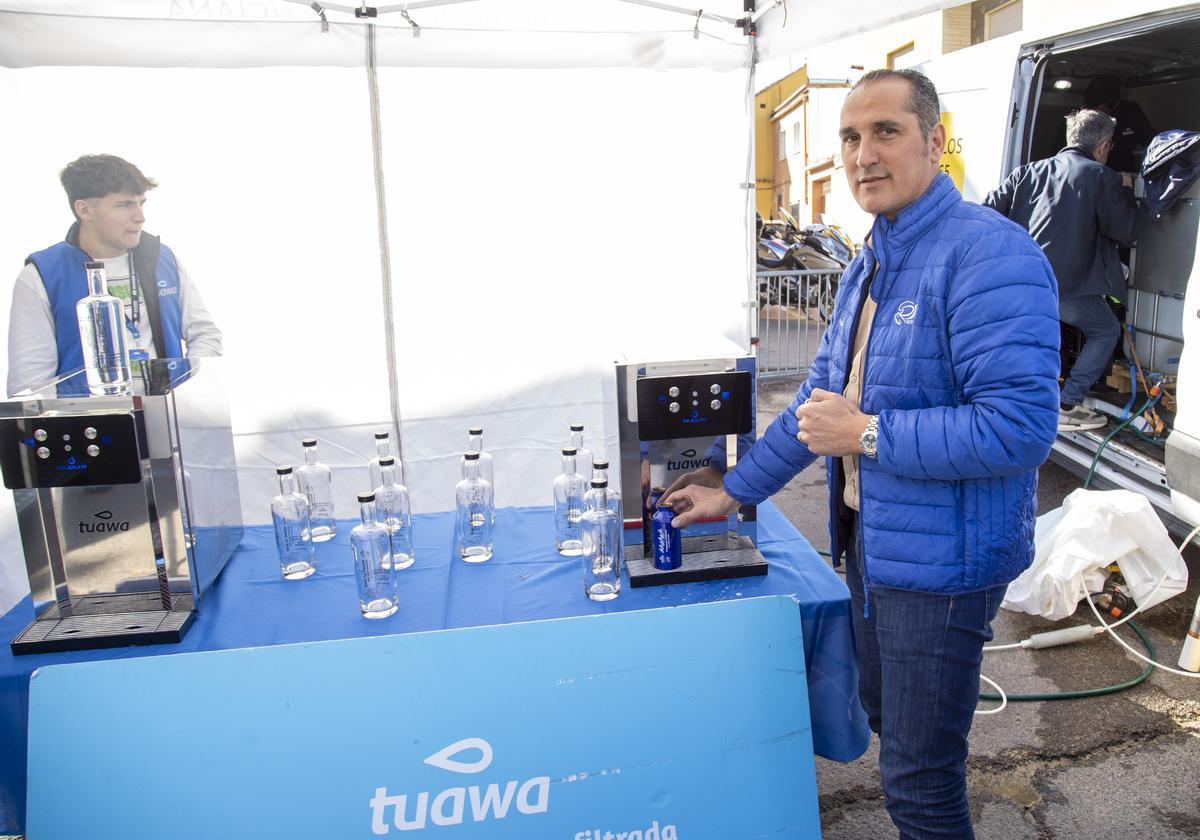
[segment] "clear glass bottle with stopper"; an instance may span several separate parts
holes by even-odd
[[[622,519],[623,515],[621,508],[621,495],[614,484],[609,481],[609,462],[601,457],[593,462],[593,476],[591,486],[584,498],[585,510],[590,507],[589,499],[596,490],[594,482],[599,481],[606,482],[605,494],[608,506],[616,513],[618,519]]]
[[[305,464],[296,470],[296,476],[300,492],[306,496],[309,502],[313,542],[323,542],[332,539],[336,534],[336,525],[332,492],[332,473],[329,467],[319,462],[317,450],[318,442],[316,438],[305,438],[302,442]]]
[[[109,294],[104,265],[98,261],[87,261],[85,267],[88,295],[78,301],[76,311],[86,377],[89,391],[92,395],[116,395],[128,393],[131,385],[130,361],[124,323],[124,305],[121,300]]]
[[[395,459],[391,456],[383,456],[379,461],[382,475],[381,484],[375,488],[375,502],[378,521],[389,531],[391,562],[396,570],[408,568],[415,560],[410,501],[407,488],[399,483]]]
[[[360,612],[365,618],[374,619],[385,618],[395,613],[398,607],[395,573],[390,555],[390,544],[388,530],[377,521],[375,495],[371,491],[357,494],[360,510],[360,523],[351,530],[350,539],[352,549]]]
[[[473,427],[468,430],[468,444],[467,451],[479,453],[479,477],[491,484],[493,500],[493,524],[495,519],[495,500],[496,489],[494,473],[494,461],[492,455],[483,450],[483,427]]]
[[[582,542],[580,528],[583,512],[583,498],[585,490],[585,482],[576,469],[577,450],[573,447],[562,448],[562,472],[554,481],[553,485],[555,512],[556,546],[559,553],[565,556],[579,556],[582,552]]]
[[[316,568],[315,548],[311,540],[311,529],[308,500],[298,492],[292,466],[281,465],[276,468],[281,492],[271,500],[271,509],[281,574],[284,579],[291,580],[303,579],[313,574]]]
[[[395,457],[391,451],[390,442],[390,434],[386,432],[375,432],[374,437],[377,454],[368,461],[369,481],[369,487],[378,488],[383,483],[380,465],[381,459],[387,457]],[[396,464],[397,484],[404,484],[401,465],[397,459]]]
[[[456,552],[461,559],[470,563],[480,563],[488,560],[492,557],[494,546],[493,539],[494,499],[491,484],[479,476],[480,453],[476,452],[466,452],[462,461],[462,480],[456,485]]]
[[[607,601],[616,598],[620,591],[620,573],[623,548],[620,517],[612,507],[608,498],[608,484],[606,479],[593,479],[587,495],[588,508],[583,516],[581,528],[584,590],[588,598],[595,601]]]
[[[575,448],[577,452],[576,459],[576,469],[585,482],[585,491],[593,476],[593,453],[583,444],[584,425],[579,423],[570,424],[571,439],[570,446]]]

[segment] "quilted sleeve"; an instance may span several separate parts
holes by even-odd
[[[1014,475],[1039,467],[1047,457],[1057,432],[1059,355],[1059,330],[1056,283],[1051,268],[1041,251],[1025,233],[1007,226],[984,233],[968,250],[951,281],[946,304],[948,344],[960,405],[909,410],[885,409],[879,413],[879,466],[892,474],[921,479],[958,480]]]
[[[828,388],[828,359],[834,331],[833,319],[826,330],[811,364],[808,378],[800,388],[787,409],[779,414],[749,451],[724,478],[724,489],[729,495],[744,504],[757,504],[780,490],[797,474],[816,458],[797,438],[798,428],[796,410],[808,397],[814,388]]]

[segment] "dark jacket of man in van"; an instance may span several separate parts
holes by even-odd
[[[1105,424],[1103,417],[1080,405],[1089,388],[1104,374],[1122,330],[1103,296],[1125,297],[1125,276],[1118,254],[1118,246],[1131,246],[1136,239],[1137,211],[1131,188],[1124,186],[1122,176],[1105,166],[1113,142],[1114,118],[1094,110],[1080,110],[1068,116],[1068,146],[1052,158],[1034,161],[1016,170],[983,203],[1025,227],[1044,252],[1053,269],[1058,284],[1060,320],[1081,329],[1086,341],[1063,388],[1059,424],[1060,432],[1097,428]]]

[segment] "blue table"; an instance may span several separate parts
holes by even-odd
[[[637,589],[625,585],[618,600],[596,605],[583,595],[581,561],[554,553],[552,511],[545,508],[504,509],[498,512],[495,557],[480,566],[451,560],[452,513],[422,515],[415,518],[416,565],[400,573],[400,611],[388,619],[370,622],[358,615],[348,536],[352,522],[340,522],[338,537],[318,547],[318,572],[304,581],[281,580],[270,527],[250,527],[215,588],[203,599],[197,620],[181,644],[13,657],[7,644],[35,617],[28,597],[0,620],[0,833],[19,833],[24,825],[29,674],[37,667],[50,664],[260,646],[496,624],[780,594],[792,594],[800,603],[815,754],[838,761],[852,761],[865,751],[870,734],[857,697],[857,671],[849,612],[849,594],[843,582],[772,504],[759,505],[759,543],[770,569],[765,577]],[[670,639],[647,639],[647,644],[670,645]]]

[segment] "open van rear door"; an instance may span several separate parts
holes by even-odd
[[[1051,458],[1082,475],[1094,470],[1098,486],[1118,486],[1145,494],[1176,532],[1200,523],[1200,244],[1200,207],[1191,207],[1189,213],[1170,211],[1158,220],[1143,214],[1143,238],[1176,246],[1170,249],[1194,255],[1169,264],[1170,283],[1146,283],[1147,266],[1138,266],[1137,259],[1163,266],[1162,248],[1134,255],[1130,295],[1153,301],[1156,320],[1160,309],[1178,312],[1164,328],[1157,319],[1152,329],[1136,323],[1136,303],[1130,303],[1131,321],[1140,340],[1161,341],[1163,332],[1176,338],[1169,346],[1183,349],[1166,366],[1155,369],[1177,374],[1177,409],[1172,430],[1156,456],[1105,438],[1117,421],[1096,432],[1059,434]],[[1194,6],[1181,10],[1145,15],[1023,44],[1018,51],[1002,156],[1002,174],[1028,162],[1035,146],[1035,128],[1040,124],[1042,154],[1046,153],[1047,128],[1058,115],[1043,95],[1048,65],[1079,68],[1082,81],[1102,70],[1096,67],[1136,43],[1142,55],[1162,38],[1162,57],[1179,50],[1167,49],[1167,38],[1181,39],[1181,31],[1200,36],[1200,7]],[[1200,79],[1200,48],[1193,52],[1191,40],[1186,45],[1189,56],[1175,78]],[[1162,72],[1143,73],[1142,84],[1166,84],[1169,78]],[[1168,119],[1159,121],[1159,130],[1170,128],[1200,129],[1200,125],[1168,124],[1187,121]],[[1200,187],[1188,195],[1200,206]]]

